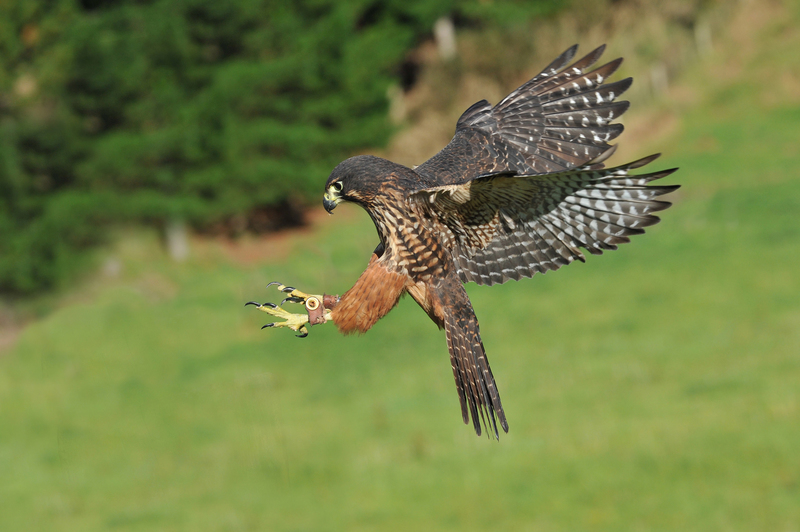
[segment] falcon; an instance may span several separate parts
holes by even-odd
[[[463,420],[481,436],[482,428],[499,439],[498,425],[508,433],[507,420],[481,338],[478,321],[463,284],[470,281],[486,286],[534,276],[586,258],[582,249],[596,255],[611,250],[660,220],[652,214],[672,205],[655,199],[679,187],[649,185],[677,169],[637,174],[631,173],[658,158],[658,154],[608,169],[603,164],[615,149],[608,143],[620,135],[624,126],[613,122],[626,111],[630,103],[616,99],[630,87],[632,78],[606,83],[622,62],[621,58],[593,68],[605,49],[603,45],[568,66],[577,52],[577,44],[493,107],[485,99],[469,107],[458,120],[454,137],[444,149],[423,164],[412,169],[375,156],[361,155],[347,159],[334,168],[325,185],[323,206],[330,214],[340,202],[353,202],[366,210],[374,223],[380,240],[365,269],[352,288],[340,296],[310,295],[280,283],[269,283],[288,295],[280,304],[248,302],[266,313],[284,320],[263,327],[286,327],[307,337],[309,326],[332,321],[342,333],[365,333],[394,307],[405,293],[410,295],[445,334]],[[286,302],[305,304],[305,313],[290,313],[281,307]]]

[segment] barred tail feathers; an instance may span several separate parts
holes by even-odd
[[[445,307],[444,324],[454,377],[462,411],[462,418],[466,424],[471,416],[475,431],[479,436],[482,432],[481,420],[487,431],[491,431],[499,439],[498,422],[504,431],[508,433],[508,424],[504,413],[496,384],[481,340],[478,322],[469,299],[460,282],[456,279],[452,288],[458,288],[448,295],[453,299]]]

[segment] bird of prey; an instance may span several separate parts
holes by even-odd
[[[469,107],[458,120],[454,137],[448,145],[425,163],[412,169],[375,156],[363,155],[347,159],[334,168],[325,185],[323,205],[330,214],[340,202],[353,202],[368,211],[380,239],[366,269],[351,288],[341,296],[311,295],[275,282],[288,297],[282,301],[305,304],[304,314],[289,313],[278,304],[249,302],[261,310],[284,320],[264,327],[287,327],[306,337],[309,326],[333,321],[342,333],[366,332],[408,293],[445,333],[464,424],[471,420],[478,436],[483,428],[499,439],[498,424],[508,433],[507,420],[481,338],[477,318],[463,284],[470,281],[486,286],[529,277],[585,258],[581,248],[595,255],[615,248],[660,220],[652,214],[671,205],[655,199],[678,188],[647,184],[672,173],[673,169],[635,175],[630,172],[652,162],[658,154],[608,169],[602,163],[615,151],[610,142],[623,132],[623,125],[611,123],[626,111],[630,103],[616,99],[631,86],[631,78],[605,83],[623,60],[619,58],[592,69],[604,50],[604,45],[568,66],[577,51],[577,44],[493,107],[485,99]]]

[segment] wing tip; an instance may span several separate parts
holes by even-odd
[[[625,78],[614,83],[616,89],[620,91],[615,97],[622,94],[628,90],[632,85],[633,81],[633,77],[629,77]]]
[[[672,202],[660,200],[656,201],[650,201],[649,203],[651,207],[649,212],[657,212],[662,211],[672,206]],[[656,217],[660,222],[660,218]]]
[[[628,170],[632,169],[636,169],[647,165],[659,158],[663,154],[659,153],[655,153],[645,157],[638,159],[622,166],[619,168]]]
[[[569,58],[565,61],[567,62],[571,60],[575,55],[576,54],[578,49],[579,49],[579,43],[575,43],[572,45],[563,52],[559,57],[567,56],[568,54]]]
[[[582,58],[576,61],[572,66],[574,68],[579,69],[582,71],[597,62],[604,52],[606,48],[606,44],[602,44],[593,50],[588,53]]]
[[[586,162],[583,166],[592,166],[604,163],[608,159],[615,153],[618,148],[618,144],[613,144],[594,158]]]
[[[563,52],[546,67],[540,74],[540,75],[544,74],[549,76],[565,67],[575,56],[579,45],[575,43]]]

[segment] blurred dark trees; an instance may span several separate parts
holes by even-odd
[[[412,48],[430,35],[435,21],[446,14],[468,24],[501,24],[557,9],[555,0],[522,2],[502,1],[315,0],[291,2],[272,0],[166,0],[138,1],[14,0],[0,4],[0,292],[23,294],[55,286],[72,272],[85,250],[102,241],[108,227],[115,223],[165,224],[172,219],[185,220],[197,229],[255,230],[271,228],[296,215],[289,207],[317,196],[330,169],[344,157],[384,143],[392,130],[387,117],[387,87],[408,81],[403,62]]]

